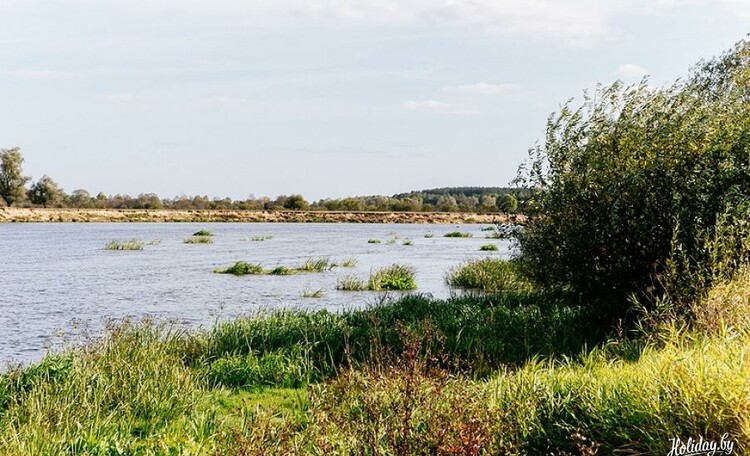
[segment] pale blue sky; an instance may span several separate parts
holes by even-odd
[[[166,197],[191,193],[237,197],[302,193],[309,199],[370,194],[388,194],[430,187],[507,184],[532,145],[543,138],[546,117],[570,97],[579,97],[586,88],[620,79],[631,84],[647,74],[656,86],[683,76],[694,62],[723,52],[750,32],[750,0],[691,1],[687,0],[457,0],[437,1],[351,0],[347,1],[257,0],[0,0],[0,147],[20,146],[26,158],[25,171],[36,178],[48,173],[69,192],[77,188],[108,194],[154,192]]]

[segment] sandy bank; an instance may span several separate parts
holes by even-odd
[[[429,223],[442,224],[479,223],[508,223],[511,219],[505,214],[454,213],[438,212],[361,212],[305,211],[254,211],[232,210],[156,210],[47,208],[5,208],[0,208],[0,222],[220,222],[270,222],[293,223]]]

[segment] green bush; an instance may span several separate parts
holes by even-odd
[[[750,167],[748,161],[750,134],[750,44],[741,41],[731,52],[700,65],[689,78],[656,90],[645,82],[627,88],[618,83],[586,96],[578,109],[569,104],[549,118],[545,145],[532,149],[530,161],[519,174],[519,182],[533,190],[525,209],[530,218],[525,229],[518,232],[522,263],[533,279],[543,286],[573,291],[595,306],[602,316],[612,319],[626,316],[634,292],[648,303],[667,295],[682,308],[706,291],[715,277],[728,275],[749,256],[745,243],[750,231]]]

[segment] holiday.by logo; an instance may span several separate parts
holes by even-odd
[[[672,449],[666,456],[694,456],[703,455],[707,456],[724,455],[732,454],[734,449],[734,442],[729,439],[729,435],[725,433],[718,442],[714,440],[705,440],[702,435],[696,440],[691,437],[684,442],[679,438],[675,438],[671,439],[672,445]]]

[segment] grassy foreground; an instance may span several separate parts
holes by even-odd
[[[599,331],[585,311],[568,297],[527,292],[488,296],[469,296],[440,301],[412,295],[365,310],[333,314],[326,312],[281,312],[219,324],[207,331],[187,332],[153,322],[113,325],[105,336],[0,377],[0,453],[5,454],[567,454],[610,454],[617,450],[632,454],[668,454],[672,437],[717,438],[727,432],[736,443],[735,454],[744,454],[750,438],[750,331],[720,325],[718,330],[690,331],[661,328],[659,338],[625,338]],[[710,296],[706,313],[719,301],[737,298],[748,303],[748,281],[721,288]]]

